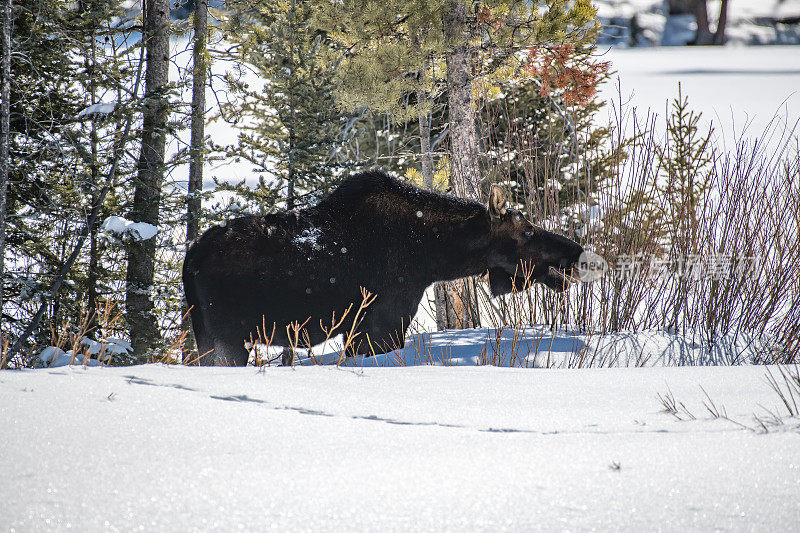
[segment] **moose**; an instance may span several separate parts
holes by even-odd
[[[183,285],[202,365],[247,365],[249,355],[246,343],[264,326],[274,345],[290,346],[288,325],[295,322],[307,324],[305,341],[315,345],[326,340],[321,324],[331,324],[333,315],[362,300],[362,287],[376,296],[372,304],[353,324],[355,313],[349,314],[341,331],[355,330],[362,340],[354,352],[367,355],[402,347],[406,331],[428,286],[435,282],[488,273],[491,293],[495,296],[526,288],[532,283],[541,283],[557,292],[565,290],[584,249],[569,238],[537,228],[516,210],[508,207],[503,189],[493,185],[487,205],[448,195],[426,191],[378,171],[368,171],[346,178],[332,193],[312,207],[261,216],[243,216],[209,229],[189,246],[183,266]],[[524,276],[522,263],[529,265]]]

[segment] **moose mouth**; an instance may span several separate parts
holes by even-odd
[[[563,292],[569,287],[570,283],[579,281],[574,274],[574,269],[570,267],[568,270],[557,268],[553,266],[549,266],[545,275],[540,278],[536,278],[536,282],[540,282],[551,289],[557,292]]]
[[[489,279],[492,295],[497,296],[514,292],[520,292],[526,289],[533,283],[540,283],[559,293],[564,291],[569,287],[570,283],[578,281],[573,267],[557,267],[553,265],[542,264],[535,267],[529,277],[513,274],[501,268],[497,268],[489,270]]]

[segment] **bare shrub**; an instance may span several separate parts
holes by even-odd
[[[789,417],[795,417],[800,416],[800,408],[797,407],[800,402],[800,368],[796,363],[793,368],[788,366],[779,365],[777,368],[780,378],[776,377],[767,366],[765,379],[770,387],[780,399],[787,412]]]
[[[654,329],[679,334],[710,347],[719,343],[726,347],[705,364],[770,363],[796,363],[800,346],[800,280],[795,271],[800,263],[800,168],[794,127],[781,127],[777,120],[756,140],[735,131],[732,147],[725,144],[710,127],[703,129],[699,113],[692,112],[686,99],[680,93],[663,125],[655,114],[638,115],[615,101],[609,148],[601,154],[578,149],[562,158],[564,167],[584,169],[586,176],[576,176],[565,186],[536,172],[563,173],[565,168],[537,162],[535,153],[521,163],[528,185],[522,188],[514,181],[521,178],[500,165],[489,173],[526,194],[516,201],[534,223],[565,233],[609,261],[609,273],[591,284],[580,284],[563,296],[538,287],[492,301],[484,285],[480,304],[494,327],[544,323],[554,329],[569,328],[588,335]],[[547,141],[522,130],[506,136],[522,159],[528,146]],[[610,156],[612,162],[603,175],[591,176],[591,160]],[[740,354],[755,345],[760,359],[745,362]],[[574,364],[583,365],[587,354],[576,354]]]

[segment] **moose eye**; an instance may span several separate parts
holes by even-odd
[[[524,231],[524,236],[527,238],[532,238],[534,235],[534,231],[532,230],[528,230]]]
[[[520,214],[518,212],[516,215],[515,213],[514,220],[517,222],[521,222],[522,218]]]

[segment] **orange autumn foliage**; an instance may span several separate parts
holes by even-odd
[[[538,77],[541,83],[540,92],[541,96],[547,96],[554,90],[560,91],[566,105],[575,105],[583,107],[589,104],[596,93],[596,87],[610,66],[610,62],[600,62],[578,57],[572,44],[567,43],[550,48],[542,48],[534,47],[530,48],[528,56],[524,69],[527,74]]]

